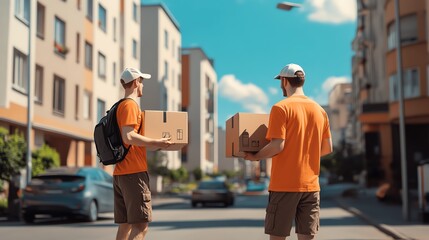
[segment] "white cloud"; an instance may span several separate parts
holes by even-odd
[[[262,89],[255,85],[251,83],[243,83],[233,75],[224,75],[221,79],[218,86],[219,91],[220,95],[231,101],[241,104],[243,108],[251,112],[258,113],[264,113],[266,108],[269,101],[267,96]]]
[[[273,87],[269,87],[268,92],[269,90],[269,93],[273,95],[277,95],[279,91],[278,89]]]
[[[312,21],[334,24],[339,24],[347,22],[351,22],[356,21],[357,11],[357,5],[356,0],[306,0],[304,6],[309,8],[310,13],[307,17]]]
[[[321,89],[316,89],[315,88],[314,93],[311,97],[313,99],[317,102],[322,105],[327,105],[328,103],[328,96],[333,87],[337,84],[344,83],[350,83],[351,81],[352,80],[348,77],[344,76],[331,76],[333,77],[328,77],[323,83]]]

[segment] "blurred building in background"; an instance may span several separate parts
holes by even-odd
[[[179,25],[166,6],[159,4],[155,5],[141,5],[142,14],[141,25],[141,70],[151,74],[152,78],[144,82],[143,96],[141,100],[141,109],[148,110],[177,111],[182,111],[182,87],[181,42],[181,34]],[[175,170],[181,166],[181,160],[182,156],[181,151],[163,151],[163,165]],[[154,155],[149,151],[148,156]]]
[[[7,128],[12,132],[17,129],[24,133],[27,126],[27,97],[29,90],[33,95],[32,114],[31,118],[33,130],[31,136],[33,149],[45,144],[55,148],[60,153],[61,165],[74,166],[97,165],[95,146],[93,142],[93,127],[109,107],[122,96],[119,81],[120,72],[124,66],[140,66],[139,37],[140,0],[103,1],[99,0],[75,1],[59,1],[41,0],[35,1],[15,0],[13,1],[3,1],[0,10],[0,28],[4,31],[0,40],[0,51],[3,55],[0,61],[0,126]],[[28,36],[31,24],[31,38]],[[27,73],[30,65],[30,74]]]
[[[339,83],[341,84],[336,84],[330,92],[328,98],[328,104],[329,108],[328,112],[331,129],[332,140],[334,148],[344,146],[347,144],[346,143],[350,144],[346,138],[346,132],[349,120],[350,107],[351,99],[351,94],[352,88],[350,83]]]
[[[409,187],[414,190],[417,186],[417,162],[423,159],[429,159],[429,106],[428,49],[427,38],[429,19],[426,13],[429,7],[429,1],[405,0],[400,0],[401,44],[396,43],[394,0],[358,0],[358,21],[356,35],[352,45],[355,52],[352,62],[353,89],[352,98],[353,110],[351,117],[354,124],[352,135],[360,145],[364,154],[364,160],[367,171],[369,185],[376,185],[382,182],[388,182],[399,189],[401,179],[400,175],[399,118],[398,85],[396,55],[396,48],[400,45],[402,52],[402,65],[405,114],[408,179]]]
[[[190,171],[200,168],[205,173],[214,173],[218,171],[218,136],[217,123],[218,119],[217,108],[217,75],[215,71],[212,59],[208,58],[202,48],[187,48],[182,50],[182,110],[188,112],[189,122],[189,145],[182,150],[182,164]]]

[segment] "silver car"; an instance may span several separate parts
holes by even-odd
[[[223,203],[224,207],[230,206],[234,204],[234,194],[229,189],[226,183],[222,181],[213,180],[211,181],[201,181],[198,185],[197,189],[192,191],[191,202],[192,207],[196,207],[198,203],[204,204],[207,203]]]
[[[63,167],[51,169],[40,175],[33,177],[31,181],[24,190],[21,205],[23,220],[28,223],[33,223],[38,213],[41,214],[55,216],[71,216],[75,215],[82,216],[88,221],[96,221],[98,217],[98,213],[107,212],[113,212],[113,177],[100,168],[88,167],[75,168]]]

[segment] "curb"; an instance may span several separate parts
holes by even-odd
[[[337,200],[335,200],[340,207],[356,216],[360,218],[369,224],[372,225],[382,232],[396,240],[416,240],[396,231],[393,227],[392,227],[388,225],[376,222],[356,208],[347,206],[343,203]]]

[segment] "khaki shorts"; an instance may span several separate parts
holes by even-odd
[[[115,223],[127,223],[132,224],[137,223],[152,222],[152,211],[151,194],[149,186],[149,177],[147,171],[138,173],[123,175],[114,175],[114,219]]]
[[[319,192],[270,192],[268,205],[266,209],[265,228],[265,233],[270,235],[284,237],[290,236],[293,221],[295,220],[295,232],[299,234],[308,235],[315,235],[319,228],[320,195]]]

